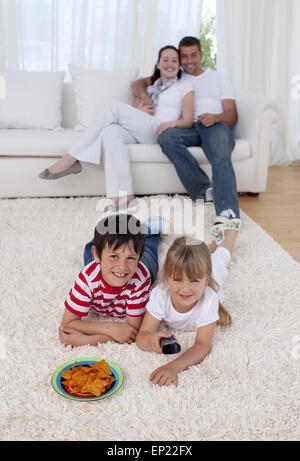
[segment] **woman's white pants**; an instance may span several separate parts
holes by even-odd
[[[105,103],[98,119],[90,126],[76,144],[71,147],[68,152],[71,156],[81,161],[96,164],[100,164],[101,157],[102,153],[104,157],[104,166],[107,197],[117,197],[123,195],[129,195],[134,193],[133,188],[129,156],[127,144],[141,143],[144,144],[157,144],[156,130],[160,122],[155,117],[150,115],[127,104],[115,100]]]

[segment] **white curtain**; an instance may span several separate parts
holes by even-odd
[[[0,2],[0,67],[4,67],[5,63],[5,59],[4,40],[4,24],[3,9],[3,5],[1,1]]]
[[[300,14],[300,0],[217,0],[217,37],[218,45],[217,68],[228,76],[236,87],[243,88],[262,93],[272,98],[278,103],[281,114],[281,119],[274,127],[270,165],[287,165],[300,158]]]
[[[178,45],[179,40],[185,35],[199,35],[202,0],[0,0],[0,60],[9,68],[25,70],[66,70],[69,62],[91,69],[121,69],[137,66],[140,70],[140,75],[149,74],[153,69],[158,50],[162,46],[168,44]]]

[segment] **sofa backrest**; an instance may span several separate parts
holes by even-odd
[[[236,101],[238,113],[238,121],[233,130],[234,136],[237,138],[247,139],[252,138],[256,138],[258,134],[259,125],[261,121],[261,117],[265,110],[270,109],[274,114],[274,118],[278,117],[278,109],[274,101],[260,94],[238,89],[236,92]],[[72,82],[64,82],[63,86],[62,107],[62,126],[65,128],[73,128],[78,124],[77,115],[77,107]]]
[[[107,99],[116,99],[131,104],[133,99],[133,95],[130,86],[131,82],[135,80],[138,76],[138,68],[110,71],[95,70],[87,71],[73,65],[72,68],[72,82],[64,82],[63,87],[62,110],[62,126],[66,128],[71,128],[77,125],[86,126],[93,122],[95,117],[97,116],[102,105]],[[79,109],[76,106],[76,100],[80,105]],[[76,98],[75,95],[74,87],[76,91]]]

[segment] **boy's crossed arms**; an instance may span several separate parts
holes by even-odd
[[[64,313],[59,331],[59,339],[66,345],[80,346],[83,345],[95,345],[109,341],[114,340],[120,343],[130,343],[134,342],[142,320],[142,317],[126,317],[124,322],[114,321],[83,321],[80,316],[74,314],[66,309]]]

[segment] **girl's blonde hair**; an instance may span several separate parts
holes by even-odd
[[[178,237],[173,243],[168,250],[162,272],[162,279],[165,283],[169,277],[176,278],[181,278],[184,273],[190,280],[207,278],[207,285],[217,292],[219,290],[219,286],[212,276],[212,269],[211,256],[208,247],[204,242],[186,237]],[[219,300],[219,319],[217,323],[218,325],[226,327],[232,325],[232,319],[230,314]]]

